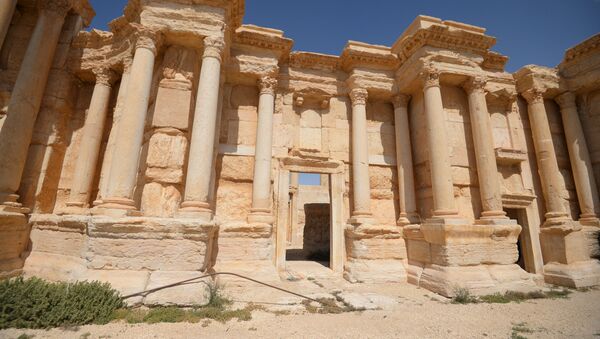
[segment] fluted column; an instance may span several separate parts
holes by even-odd
[[[360,218],[371,218],[370,201],[370,190],[368,144],[366,109],[368,94],[367,90],[362,88],[355,88],[350,91],[350,96],[352,103],[352,129],[351,133],[352,159],[352,179],[353,199],[354,207],[352,215],[353,221],[351,222],[361,223]]]
[[[598,215],[598,211],[600,204],[593,171],[591,159],[577,110],[574,93],[566,92],[557,97],[556,100],[560,106],[563,125],[567,145],[581,213],[579,221],[583,224],[594,225],[599,225]]]
[[[94,70],[96,81],[90,104],[85,120],[74,175],[67,207],[84,208],[88,207],[99,154],[111,95],[112,86],[116,78],[115,74],[109,69],[104,68]]]
[[[133,191],[135,187],[147,113],[153,76],[154,65],[160,38],[160,34],[147,30],[142,30],[136,44],[127,93],[124,104],[122,116],[119,123],[116,140],[116,146],[110,166],[110,171],[106,195],[99,206],[105,208],[127,210],[135,209],[135,204],[133,198]]]
[[[132,61],[133,61],[131,56],[127,56],[123,62],[123,73],[122,73],[115,107],[113,111],[112,120],[112,124],[107,144],[105,149],[99,181],[99,187],[97,199],[92,203],[95,206],[102,204],[102,198],[106,196],[109,181],[110,169],[113,157],[115,151],[117,134],[119,123],[122,113],[125,99],[127,96],[127,90],[128,82],[131,71]]]
[[[568,215],[566,208],[561,197],[562,189],[560,184],[562,181],[555,152],[553,145],[552,136],[548,119],[544,104],[543,91],[535,88],[522,93],[528,103],[528,111],[533,138],[535,151],[539,169],[546,209],[546,225],[551,225],[561,220],[564,220]]]
[[[488,112],[484,88],[486,83],[486,79],[482,77],[471,77],[463,86],[468,95],[471,127],[473,138],[476,157],[477,171],[479,183],[480,196],[483,210],[481,215],[481,219],[506,219],[506,214],[503,210],[501,186],[499,181],[490,116]]]
[[[2,0],[0,3],[0,50],[1,50],[9,28],[11,23],[12,18],[17,4],[17,0]]]
[[[28,45],[8,106],[8,111],[0,133],[0,204],[15,205],[18,197],[15,193],[19,187],[36,119],[41,103],[56,49],[66,14],[71,9],[68,1],[54,0],[40,2],[41,7],[36,25]]]
[[[434,209],[433,214],[436,217],[454,216],[458,215],[455,204],[451,162],[450,162],[446,120],[443,107],[439,77],[439,73],[435,70],[427,70],[423,73],[424,89],[424,108],[426,121],[429,161],[431,177]]]
[[[215,139],[218,111],[220,73],[224,43],[221,38],[207,37],[204,40],[204,49],[201,72],[199,80],[196,104],[193,123],[184,201],[181,205],[180,214],[183,216],[200,217],[206,220],[212,219],[213,213],[209,202],[211,177],[213,166]]]
[[[260,93],[258,111],[258,119],[256,136],[252,204],[251,212],[248,218],[248,222],[260,222],[273,223],[271,207],[271,170],[272,148],[273,126],[273,119],[275,95],[275,91],[277,84],[277,79],[270,76],[264,76],[259,81]]]
[[[399,191],[399,201],[400,215],[397,221],[398,225],[406,225],[420,221],[416,209],[416,200],[415,195],[413,166],[411,141],[409,129],[408,108],[408,104],[410,96],[403,94],[399,94],[394,99],[394,115],[396,151]]]

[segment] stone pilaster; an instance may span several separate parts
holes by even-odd
[[[589,151],[578,113],[574,94],[570,92],[565,92],[557,97],[556,101],[560,106],[564,130],[573,176],[575,183],[581,213],[579,221],[582,225],[596,226],[600,226],[598,218],[598,210],[600,207],[598,192],[595,188],[596,180],[594,176],[592,164]]]
[[[202,67],[199,82],[193,124],[188,164],[184,201],[181,205],[179,215],[200,218],[209,222],[212,218],[214,213],[211,208],[209,199],[210,195],[211,180],[214,164],[215,140],[217,123],[221,66],[222,60],[222,54],[225,46],[222,38],[206,37],[204,41],[204,51],[202,59]]]
[[[353,206],[352,217],[350,223],[355,224],[368,223],[372,221],[372,214],[370,208],[370,190],[368,144],[366,109],[368,94],[367,90],[362,88],[355,88],[350,91],[350,96],[352,103],[352,134],[351,138],[352,156],[351,160],[352,166],[352,172]]]
[[[112,87],[116,79],[114,72],[109,69],[102,68],[93,70],[96,77],[96,82],[87,114],[84,122],[83,131],[72,184],[69,199],[66,204],[69,209],[65,212],[71,214],[85,213],[85,209],[89,207],[89,203],[93,180],[95,176],[105,123],[107,116],[110,100]]]
[[[408,107],[410,96],[403,94],[396,95],[393,100],[394,108],[394,113],[396,152],[399,190],[399,203],[400,213],[398,221],[398,225],[405,225],[418,223],[420,218],[417,213],[414,183],[414,178],[411,140],[409,128]]]
[[[488,112],[484,89],[486,82],[486,78],[477,76],[470,78],[463,86],[468,96],[471,127],[476,155],[477,170],[480,194],[483,209],[481,219],[484,220],[507,219],[506,214],[503,210],[502,203],[502,196],[501,188],[494,149],[494,144],[490,116]]]
[[[16,192],[19,187],[29,148],[37,115],[42,101],[43,95],[66,14],[71,8],[69,2],[61,0],[51,0],[49,1],[41,2],[38,20],[31,38],[8,104],[8,112],[0,133],[0,204],[18,206]]]
[[[15,9],[16,8],[17,0],[4,0],[0,2],[0,50],[2,49],[3,43],[5,39],[8,32]]]
[[[160,33],[142,28],[138,33],[129,82],[132,86],[127,86],[127,95],[124,102],[123,113],[120,119],[117,134],[115,151],[110,166],[110,171],[106,194],[99,206],[105,209],[126,211],[136,209],[133,197],[133,192],[137,178],[139,161],[152,83],[155,59],[161,39]]]
[[[273,219],[271,207],[271,169],[272,149],[273,127],[273,116],[274,110],[275,92],[277,84],[277,79],[271,76],[264,76],[259,81],[260,93],[258,111],[258,119],[256,137],[253,185],[252,206],[248,221],[251,223],[261,222],[266,223],[273,223]]]

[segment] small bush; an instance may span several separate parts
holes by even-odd
[[[454,295],[452,299],[452,303],[459,304],[463,304],[476,303],[478,299],[472,296],[467,288],[459,287],[458,287],[454,289]]]
[[[13,328],[47,328],[63,326],[74,326],[88,324],[107,324],[112,318],[113,312],[117,309],[123,307],[123,303],[117,291],[108,284],[99,282],[53,283],[36,278],[24,279],[20,277],[15,279],[0,281],[0,329]]]

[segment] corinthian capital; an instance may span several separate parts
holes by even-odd
[[[483,76],[473,76],[463,83],[463,87],[467,93],[471,93],[476,91],[484,93],[484,89],[487,82],[487,79]]]
[[[410,95],[399,93],[398,95],[394,96],[393,100],[393,104],[395,109],[403,107],[404,108],[406,108],[410,99]]]
[[[522,96],[526,99],[529,104],[539,103],[542,102],[543,104],[543,96],[544,92],[542,89],[538,88],[532,88],[522,93]]]
[[[440,86],[439,78],[440,76],[440,71],[435,68],[431,66],[426,66],[420,74],[420,77],[424,88],[433,87],[435,86],[438,87]]]
[[[274,95],[278,83],[276,78],[272,76],[268,75],[266,75],[261,77],[258,81],[258,85],[260,90],[260,94],[269,94]]]
[[[558,95],[555,99],[555,101],[560,105],[561,109],[565,109],[569,108],[576,107],[576,96],[571,92],[565,92],[565,93]]]
[[[366,89],[360,88],[355,88],[350,91],[349,95],[351,99],[353,105],[366,105],[368,96],[368,92]]]
[[[151,51],[156,55],[160,46],[162,42],[162,33],[143,27],[138,27],[136,45],[136,49],[142,48],[147,49]]]
[[[117,74],[108,68],[104,67],[100,67],[102,68],[97,68],[92,70],[96,78],[96,83],[104,85],[108,87],[112,87],[112,86],[116,81],[118,79]]]
[[[51,13],[60,16],[64,17],[72,7],[71,1],[67,0],[38,0],[38,6],[42,11]]]
[[[220,61],[222,61],[222,56],[225,46],[223,39],[219,37],[207,36],[204,40],[204,51],[203,58],[210,57],[216,58]]]

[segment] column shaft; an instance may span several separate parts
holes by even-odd
[[[546,209],[546,222],[550,219],[563,219],[567,217],[567,212],[561,196],[562,185],[558,184],[562,181],[555,152],[549,123],[544,104],[543,92],[534,88],[522,94],[528,100],[528,111],[534,144],[535,151],[539,169]]]
[[[571,166],[581,212],[580,222],[598,225],[598,208],[600,208],[598,193],[596,189],[594,176],[591,159],[577,110],[574,94],[567,92],[556,98],[561,108],[561,113]]]
[[[18,0],[4,0],[0,2],[0,50],[2,49],[4,41],[8,32],[16,6]]]
[[[253,187],[252,206],[252,214],[260,214],[271,215],[271,199],[270,195],[271,187],[271,169],[272,149],[273,121],[275,90],[277,80],[271,77],[264,77],[259,81],[260,93],[258,111],[258,120],[256,136]]]
[[[368,145],[366,106],[368,94],[365,89],[357,88],[351,90],[350,95],[352,102],[352,166],[353,200],[354,204],[353,217],[367,216],[371,216],[370,205],[370,187],[369,168]]]
[[[502,205],[502,196],[500,183],[498,175],[490,117],[488,112],[484,88],[486,79],[475,77],[468,80],[464,86],[468,96],[471,127],[476,155],[477,171],[479,183],[480,196],[483,210],[481,218],[488,219],[505,218],[506,214],[503,210]]]
[[[398,220],[398,225],[406,225],[412,223],[418,222],[418,217],[416,209],[416,200],[415,195],[413,166],[411,141],[409,129],[408,108],[409,96],[401,94],[394,99],[395,129],[396,152],[399,189],[399,199],[400,217]]]
[[[4,202],[15,203],[17,198],[15,193],[19,187],[36,119],[41,103],[65,17],[69,7],[55,6],[41,9],[33,34],[28,45],[8,106],[8,112],[0,133],[0,204]]]
[[[183,212],[199,213],[208,219],[213,218],[209,200],[210,192],[211,175],[214,164],[215,135],[217,123],[221,64],[221,56],[224,46],[222,40],[208,37],[204,39],[205,47],[199,80],[196,104],[193,123],[184,200],[181,206]]]
[[[96,74],[96,82],[87,114],[85,120],[82,137],[78,154],[69,200],[65,205],[76,207],[88,207],[94,177],[98,160],[111,93],[112,83],[114,80],[114,74],[108,70],[99,70]]]
[[[458,214],[455,206],[453,181],[452,176],[452,169],[449,156],[446,120],[444,112],[439,80],[439,74],[434,71],[427,71],[424,87],[424,106],[427,128],[427,136],[429,152],[429,161],[431,176],[434,210],[433,212],[434,216],[453,216]]]
[[[103,199],[102,207],[120,209],[136,209],[132,198],[138,171],[139,160],[143,139],[144,129],[148,107],[157,47],[153,37],[143,35],[138,38],[129,81],[131,85],[127,87],[127,96],[124,103],[122,118],[120,118],[116,141],[117,146],[113,155],[114,159],[111,163],[109,178],[106,195]]]

